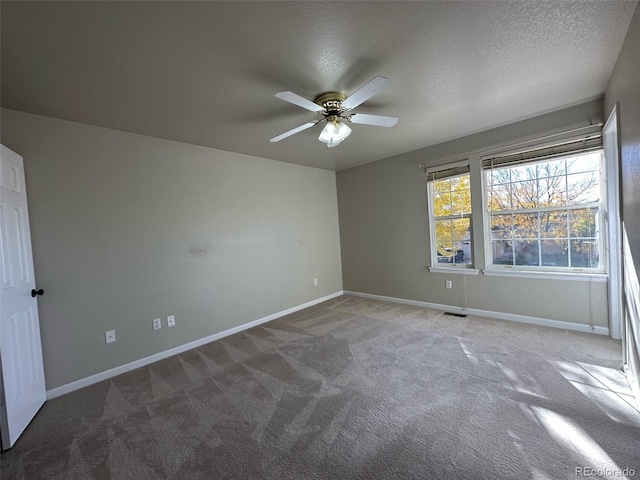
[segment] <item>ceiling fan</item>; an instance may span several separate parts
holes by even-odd
[[[374,96],[388,86],[390,79],[380,76],[376,76],[349,96],[339,92],[329,92],[318,95],[312,102],[290,91],[282,91],[275,93],[276,97],[311,111],[321,114],[323,118],[302,125],[270,139],[270,142],[278,142],[292,135],[312,127],[322,122],[327,122],[318,139],[329,147],[335,147],[350,135],[351,129],[346,123],[362,124],[386,127],[392,127],[398,122],[398,118],[388,116],[365,114],[347,113]]]

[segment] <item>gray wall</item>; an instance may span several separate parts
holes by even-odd
[[[468,158],[469,154],[522,139],[534,139],[555,130],[572,127],[602,120],[602,100],[591,102],[478,134],[354,168],[338,172],[337,177],[344,290],[354,291],[448,305],[586,324],[608,326],[606,284],[573,281],[474,276],[429,272],[430,253],[426,193],[425,171],[415,167],[419,163],[434,164]],[[480,219],[481,198],[474,198],[475,221]],[[447,278],[453,281],[453,290],[444,289]]]
[[[621,175],[622,219],[630,249],[624,252],[627,261],[634,265],[636,272],[640,272],[640,53],[640,8],[636,8],[605,95],[605,110],[608,117],[617,103],[621,152]],[[635,355],[635,365],[640,366],[639,340],[640,336],[640,304],[626,304],[628,329],[633,331],[634,342],[630,337],[631,355]],[[639,278],[635,277],[625,284],[626,301],[637,301],[629,290],[637,287]],[[640,371],[636,370],[634,387],[638,389],[640,382]],[[632,269],[627,269],[628,276]]]
[[[39,301],[45,369],[48,389],[187,343],[342,290],[335,176],[333,172],[79,124],[2,109],[2,143],[24,156],[37,284],[47,292]],[[117,343],[106,345],[103,332],[116,328]],[[163,329],[152,331],[152,318],[163,317]],[[174,314],[178,325],[167,329],[165,316]],[[313,277],[318,277],[319,285],[313,286]]]
[[[605,108],[606,116],[610,115],[616,103],[620,103],[618,112],[620,128],[622,166],[621,171],[622,189],[623,217],[629,240],[632,254],[636,262],[636,268],[640,268],[640,197],[640,18],[640,8],[636,8],[635,12],[605,95]]]

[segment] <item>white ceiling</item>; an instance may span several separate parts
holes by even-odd
[[[603,94],[637,2],[615,1],[529,1],[511,2],[347,2],[272,2],[1,2],[1,99],[3,107],[121,130],[332,170],[338,170],[402,153],[590,100]],[[275,144],[268,142],[271,137],[320,117],[274,97],[275,91],[290,90],[311,100],[320,93],[337,89],[349,94],[376,75],[387,76],[391,82],[387,89],[354,111],[401,117],[393,129],[354,124],[352,136],[333,150],[318,141],[320,125]]]

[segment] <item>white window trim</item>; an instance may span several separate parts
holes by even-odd
[[[469,265],[455,264],[451,264],[448,266],[436,266],[428,267],[429,271],[433,273],[461,274],[466,275],[479,275],[480,270],[476,269]]]
[[[428,268],[430,272],[439,273],[454,273],[472,275],[478,275],[479,271],[475,267],[475,257],[473,263],[469,265],[465,264],[453,264],[439,263],[437,259],[437,251],[435,233],[435,217],[433,207],[433,188],[432,183],[429,179],[429,174],[461,167],[470,167],[470,163],[468,159],[426,168],[428,205],[428,218],[430,237],[430,261],[431,265]],[[473,207],[472,212],[468,214],[454,216],[457,218],[469,218],[471,230],[471,246],[473,252],[474,235],[472,226],[473,218]],[[471,173],[467,171],[466,175],[469,175],[471,182]],[[470,196],[471,194],[471,185],[470,187]]]
[[[487,196],[488,189],[486,169],[481,168],[482,192],[482,204],[483,236],[486,268],[482,270],[484,276],[494,276],[527,277],[542,278],[541,275],[550,275],[549,279],[583,279],[587,281],[592,278],[605,279],[597,281],[607,281],[608,264],[603,244],[606,240],[604,217],[607,210],[606,198],[604,189],[606,184],[606,174],[603,155],[600,167],[600,175],[601,201],[594,203],[536,209],[534,211],[579,209],[597,205],[601,211],[599,228],[600,234],[598,249],[601,263],[598,268],[560,267],[493,264],[491,229],[491,214],[488,209]],[[513,211],[509,210],[503,213],[521,213],[520,210]],[[568,152],[567,156],[572,155]]]
[[[581,272],[571,271],[557,271],[539,270],[511,269],[506,266],[502,269],[492,268],[483,269],[481,273],[485,276],[527,278],[532,278],[548,280],[557,280],[580,281],[598,283],[606,283],[608,280],[608,275],[604,273]]]

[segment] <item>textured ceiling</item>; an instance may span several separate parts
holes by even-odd
[[[1,101],[3,107],[121,130],[333,170],[377,160],[596,98],[603,94],[637,2],[612,1],[440,2],[54,2],[1,2]],[[320,117],[274,97],[275,91],[290,90],[312,100],[319,93],[335,89],[350,93],[378,74],[391,80],[390,87],[354,111],[401,117],[392,129],[353,124],[353,134],[341,145],[331,150],[317,140],[320,125],[275,144],[268,142],[271,137]]]

